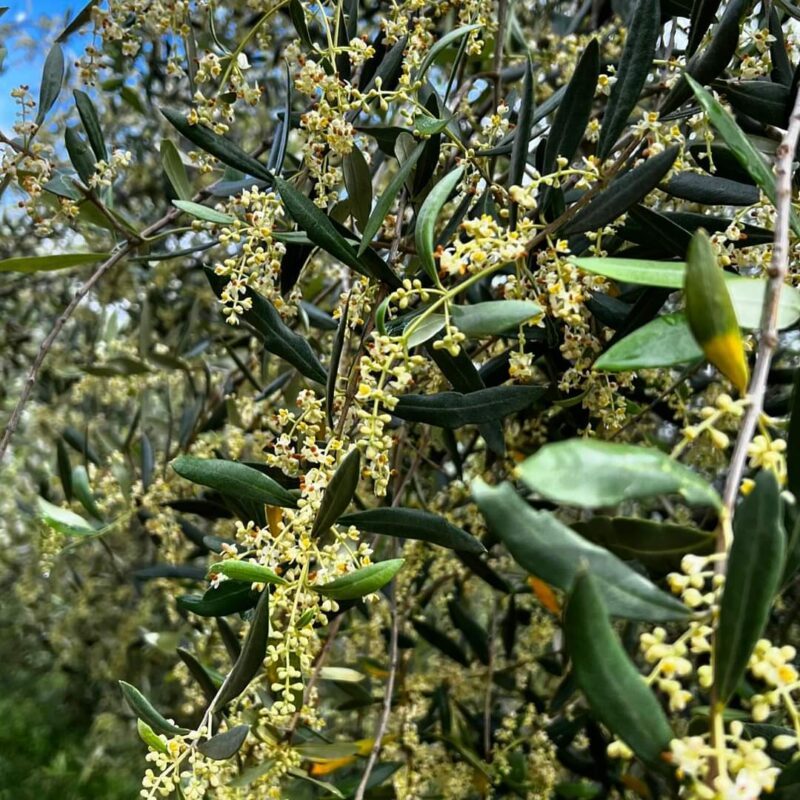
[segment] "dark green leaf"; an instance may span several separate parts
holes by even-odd
[[[440,516],[423,510],[399,507],[386,507],[352,513],[339,518],[339,525],[353,525],[361,531],[400,538],[424,541],[454,550],[479,554],[485,552],[485,548],[478,539]]]
[[[724,705],[736,690],[743,676],[754,646],[762,634],[770,613],[774,597],[778,590],[783,570],[786,538],[781,519],[782,510],[779,487],[772,472],[765,470],[756,475],[755,486],[736,509],[734,519],[734,537],[729,556],[727,575],[721,603],[714,658],[714,682],[719,703]]]
[[[587,45],[575,70],[561,102],[558,106],[546,145],[542,174],[554,172],[558,155],[571,160],[583,138],[590,118],[593,99],[599,74],[599,48],[597,40],[593,38]]]
[[[206,702],[211,702],[216,694],[217,689],[209,673],[195,657],[195,656],[184,648],[178,647],[176,651],[190,673],[197,683],[206,699]]]
[[[83,138],[78,134],[76,128],[68,127],[65,131],[65,144],[70,161],[84,184],[88,186],[91,178],[94,174],[96,161],[94,155]]]
[[[328,583],[309,587],[319,593],[336,600],[349,600],[358,599],[366,595],[377,591],[390,582],[403,565],[405,559],[391,559],[366,566],[349,573]]]
[[[236,698],[244,691],[261,668],[265,656],[269,632],[269,589],[265,588],[261,593],[255,607],[248,632],[238,658],[219,691],[217,698],[211,710],[217,710]]]
[[[234,756],[245,742],[251,726],[245,724],[241,724],[201,742],[197,746],[198,751],[205,756],[213,760],[226,760]]]
[[[71,502],[72,498],[71,465],[69,455],[63,440],[59,438],[56,442],[57,456],[57,464],[59,476],[66,501]]]
[[[768,124],[783,128],[787,127],[788,117],[790,112],[791,96],[789,87],[763,80],[750,80],[748,81],[715,81],[713,87],[723,95],[736,112],[752,117],[763,124]]]
[[[675,197],[706,205],[747,206],[756,204],[759,200],[760,194],[758,189],[750,185],[719,177],[688,172],[676,175],[667,183],[663,186],[664,191]]]
[[[183,455],[172,461],[172,467],[178,474],[194,483],[203,485],[236,499],[252,501],[269,505],[296,508],[296,498],[274,480],[262,472],[238,462],[216,459],[206,459]]]
[[[144,695],[134,686],[124,681],[119,681],[123,696],[128,705],[136,716],[144,721],[156,732],[171,736],[184,735],[190,733],[188,729],[180,727],[169,721],[158,712]]]
[[[304,5],[299,0],[289,0],[288,11],[293,25],[298,35],[307,48],[313,49],[313,43],[311,39],[305,17]]]
[[[56,42],[50,50],[44,64],[40,87],[37,114],[35,120],[36,125],[41,126],[50,110],[58,98],[63,82],[65,70],[65,63],[62,48]]]
[[[436,223],[443,207],[463,176],[464,166],[450,172],[437,183],[427,196],[417,215],[415,230],[415,240],[418,256],[427,275],[435,282],[436,276],[436,266],[434,258],[434,236]]]
[[[99,0],[89,0],[75,16],[66,26],[56,39],[55,42],[62,43],[73,33],[83,26],[91,21],[92,9],[98,4]]]
[[[415,81],[422,81],[426,72],[435,61],[440,54],[453,43],[459,40],[463,37],[483,27],[477,24],[473,24],[460,27],[450,31],[436,41],[426,55],[415,76]]]
[[[390,210],[395,199],[423,152],[425,143],[421,142],[411,151],[401,165],[399,169],[386,188],[380,195],[375,206],[366,224],[362,229],[363,235],[357,254],[361,256],[377,233]]]
[[[627,565],[611,552],[588,541],[559,521],[550,512],[534,510],[517,494],[508,482],[491,488],[479,479],[472,486],[472,493],[490,528],[505,545],[516,562],[529,573],[562,590],[569,590],[582,565],[588,565],[595,576],[606,604],[614,616],[660,622],[687,618],[689,611],[681,602],[658,588],[638,572]]]
[[[429,395],[415,394],[401,396],[392,413],[396,416],[407,421],[425,423],[449,429],[454,429],[469,424],[480,424],[495,418],[500,418],[523,410],[534,404],[546,391],[546,387],[534,386],[496,386],[465,394],[458,392],[443,392]]]
[[[535,103],[533,67],[529,54],[525,64],[525,71],[519,110],[511,154],[508,177],[508,185],[522,186],[528,159]],[[510,227],[515,228],[518,209],[516,203],[512,203],[510,213]]]
[[[416,632],[426,641],[432,646],[458,663],[468,667],[469,659],[460,645],[444,633],[435,627],[421,620],[412,619],[412,624]]]
[[[602,159],[607,158],[612,151],[632,112],[638,102],[648,74],[652,67],[655,50],[661,31],[660,5],[658,0],[638,0],[631,13],[631,24],[626,36],[626,42],[617,72],[617,80],[612,88],[604,116],[596,154]]]
[[[691,13],[689,33],[689,40],[687,50],[687,55],[692,57],[702,41],[705,34],[715,19],[717,11],[721,3],[721,0],[693,0]]]
[[[324,534],[336,521],[350,504],[357,489],[360,476],[360,453],[357,448],[353,448],[340,463],[326,488],[311,530],[309,535],[313,538]]]
[[[470,647],[482,664],[488,664],[490,660],[488,634],[464,609],[460,599],[451,599],[448,604],[449,615],[455,627],[461,631]]]
[[[350,203],[351,211],[356,220],[360,230],[364,232],[372,207],[372,182],[369,168],[363,155],[358,147],[354,147],[343,159],[342,166],[345,185]]]
[[[91,146],[97,159],[107,160],[108,156],[98,114],[88,94],[79,90],[73,91],[76,106],[84,129],[86,133]]]
[[[232,581],[222,583],[218,588],[210,588],[203,596],[193,595],[184,595],[177,598],[178,606],[184,610],[205,617],[220,617],[242,612],[251,608],[255,605],[258,595],[252,591],[250,585]]]
[[[285,324],[279,314],[270,302],[249,288],[244,295],[252,302],[251,308],[241,313],[244,320],[253,327],[267,350],[278,356],[299,370],[303,375],[321,384],[326,384],[327,375],[307,339],[293,331]],[[217,275],[210,269],[206,269],[206,275],[217,296],[221,294],[227,282],[225,278]]]
[[[669,571],[679,570],[682,556],[689,553],[702,555],[713,551],[714,534],[693,528],[638,518],[596,516],[589,520],[573,524],[572,528],[585,538],[609,550],[622,559],[639,561],[652,573],[662,575]]]
[[[659,702],[624,650],[610,623],[601,591],[591,573],[583,572],[577,576],[566,607],[564,625],[566,644],[578,684],[597,718],[632,749],[643,761],[655,767],[660,766],[662,753],[668,750],[673,735],[669,723]]]
[[[720,509],[722,503],[716,492],[703,478],[659,450],[647,447],[578,438],[545,445],[518,466],[518,475],[531,489],[556,502],[587,508],[616,505],[628,500],[676,493],[681,495],[689,505],[707,505]],[[582,476],[580,481],[575,480],[576,475]]]
[[[613,180],[606,189],[597,196],[569,222],[564,230],[566,236],[600,228],[613,221],[647,196],[661,181],[670,169],[679,151],[678,146],[672,146],[655,156],[648,158],[645,162]]]

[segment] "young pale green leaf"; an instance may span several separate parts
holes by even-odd
[[[611,346],[598,359],[593,366],[597,370],[612,372],[622,372],[640,369],[663,368],[698,361],[703,358],[703,353],[692,334],[685,317],[681,312],[657,317],[650,322],[638,328]]]
[[[351,502],[358,486],[360,475],[360,453],[357,448],[353,448],[340,463],[326,488],[311,530],[309,535],[313,538],[325,534],[347,508]]]
[[[436,60],[441,53],[452,44],[473,32],[483,27],[477,24],[472,24],[457,28],[448,32],[438,40],[428,52],[425,58],[417,71],[415,81],[422,81],[427,71]]]
[[[734,519],[734,537],[729,556],[727,573],[715,643],[714,666],[714,682],[719,703],[724,706],[739,686],[755,644],[762,634],[770,613],[775,595],[779,589],[784,563],[786,537],[782,522],[782,506],[779,486],[772,472],[763,469],[756,477],[755,486],[736,509]]]
[[[313,761],[321,762],[333,759],[339,759],[344,758],[358,754],[359,750],[359,745],[355,742],[333,742],[329,743],[312,741],[307,743],[300,744],[296,746],[296,750],[306,759]]]
[[[203,485],[240,500],[248,500],[269,505],[293,508],[297,506],[296,498],[270,477],[258,470],[241,463],[218,459],[206,459],[183,455],[172,461],[172,466],[176,473],[194,483]]]
[[[108,154],[98,114],[88,94],[76,89],[73,93],[76,107],[91,147],[97,159],[108,160]]]
[[[463,176],[464,169],[463,165],[449,173],[439,181],[429,193],[418,213],[415,230],[415,239],[418,255],[425,271],[430,278],[435,281],[436,277],[436,266],[434,258],[434,238],[436,222],[443,207],[451,194]]]
[[[637,571],[628,566],[614,554],[579,535],[548,512],[534,510],[517,493],[508,482],[492,488],[479,479],[472,484],[473,497],[492,530],[504,544],[515,561],[530,574],[562,590],[569,590],[582,564],[588,565],[597,579],[603,597],[613,616],[657,622],[685,619],[690,611],[677,599],[662,591]]]
[[[193,195],[186,170],[178,148],[170,139],[163,139],[160,147],[161,163],[169,181],[179,200],[184,201],[190,201]]]
[[[562,232],[566,235],[572,235],[600,228],[611,222],[645,198],[661,181],[671,168],[679,151],[679,146],[671,146],[660,153],[649,158],[643,163],[613,180],[606,189],[597,196],[570,221]]]
[[[710,239],[703,229],[699,229],[693,236],[689,247],[684,282],[684,298],[686,318],[693,335],[708,360],[728,378],[742,395],[746,394],[749,377],[749,369],[737,317]]]
[[[265,588],[261,593],[255,607],[248,632],[238,658],[223,684],[211,709],[215,711],[220,709],[229,702],[235,699],[244,691],[261,668],[265,656],[269,634],[269,589]]]
[[[444,392],[432,394],[411,394],[401,396],[392,413],[399,418],[412,422],[420,422],[448,429],[455,429],[468,424],[481,424],[494,418],[501,418],[528,408],[541,398],[546,391],[546,387],[534,386],[496,386],[464,394],[460,392]]]
[[[37,127],[41,125],[58,98],[63,82],[65,71],[65,62],[62,48],[56,42],[50,50],[44,64],[40,87],[37,113],[35,123]]]
[[[576,679],[595,716],[634,751],[644,762],[656,767],[660,765],[662,754],[668,750],[673,733],[660,703],[628,656],[610,624],[602,594],[591,572],[582,572],[577,576],[566,607],[564,623],[564,636]]]
[[[237,581],[223,582],[218,588],[211,588],[202,595],[182,595],[177,598],[178,606],[182,609],[203,617],[220,617],[245,611],[253,607],[257,601],[258,595],[251,590],[250,584],[241,583]]]
[[[248,154],[232,141],[213,132],[208,128],[202,125],[193,125],[188,122],[183,113],[172,109],[162,108],[161,112],[172,126],[182,135],[202,150],[208,153],[227,165],[245,174],[271,183],[274,178],[273,174],[259,161]]]
[[[366,679],[366,675],[352,668],[328,666],[330,667],[323,667],[319,673],[320,680],[327,680],[345,683],[360,683]]]
[[[525,175],[532,131],[535,102],[533,67],[529,54],[526,60],[524,77],[519,110],[512,148],[507,182],[509,186],[521,186]],[[518,211],[517,202],[512,202],[510,212],[510,227],[515,229]]]
[[[307,339],[290,329],[283,321],[280,315],[271,303],[251,289],[247,289],[244,296],[251,301],[251,307],[242,313],[242,317],[255,331],[264,344],[265,348],[296,368],[302,374],[308,378],[324,385],[327,381],[327,375]],[[227,282],[226,278],[216,275],[212,269],[205,269],[206,275],[213,289],[218,296],[222,293]]]
[[[622,559],[638,561],[646,567],[651,574],[663,575],[670,571],[679,570],[682,557],[687,553],[704,554],[712,552],[715,538],[712,532],[639,518],[596,516],[587,521],[573,524],[572,528],[585,538],[609,550]]]
[[[372,184],[369,167],[358,147],[354,147],[343,159],[342,163],[343,175],[352,213],[355,218],[360,230],[364,230],[370,215],[372,204]]]
[[[285,585],[287,582],[272,570],[262,565],[247,561],[227,560],[211,565],[209,575],[221,574],[232,580],[241,582]]]
[[[705,480],[661,451],[653,448],[588,439],[576,439],[546,444],[518,466],[517,472],[521,480],[533,490],[553,501],[585,508],[612,506],[629,500],[676,493],[681,495],[689,505],[721,507],[721,501],[717,493]],[[581,480],[575,480],[575,475],[581,475]]]
[[[65,269],[84,264],[103,261],[109,258],[110,253],[102,252],[98,253],[70,253],[55,255],[33,256],[19,257],[0,260],[0,272],[16,272],[31,273],[43,271],[51,271]]]
[[[153,731],[170,736],[176,736],[188,734],[190,730],[178,726],[168,720],[156,710],[147,698],[134,686],[124,681],[118,681],[119,685],[122,691],[124,699],[134,714],[150,726]]]
[[[83,536],[95,534],[97,530],[92,524],[82,517],[69,509],[60,507],[50,503],[39,496],[36,500],[37,517],[43,522],[54,530],[65,535],[76,536]]]
[[[576,67],[562,100],[558,105],[545,148],[543,175],[554,172],[558,155],[571,160],[584,137],[591,114],[592,104],[599,73],[599,46],[597,40],[592,38],[586,47]]]
[[[362,229],[363,233],[362,239],[358,249],[358,256],[362,255],[379,230],[389,212],[396,197],[410,175],[415,165],[421,156],[425,146],[425,142],[420,142],[408,155],[401,165],[398,171],[378,198],[377,202],[366,224]]]
[[[652,66],[656,47],[661,31],[660,0],[638,0],[631,11],[631,21],[621,59],[616,74],[616,81],[613,86],[608,101],[598,142],[597,154],[600,159],[605,159],[610,155],[632,112],[639,100],[640,95]]]
[[[213,760],[226,760],[233,757],[239,750],[244,743],[251,727],[245,723],[234,727],[222,733],[217,734],[206,740],[200,742],[197,747],[198,751],[203,755]]]
[[[469,337],[481,337],[497,335],[511,331],[515,333],[519,326],[534,319],[543,313],[541,307],[532,301],[508,299],[509,300],[486,301],[470,305],[452,306],[451,311],[453,321],[460,331]]]
[[[419,325],[415,325],[406,340],[406,345],[409,350],[427,342],[444,329],[447,320],[444,314],[433,313],[427,316]]]
[[[375,255],[375,259],[367,260],[359,257],[351,245],[338,230],[330,218],[306,196],[295,189],[293,185],[280,178],[274,178],[274,183],[289,213],[298,225],[308,236],[312,242],[359,273],[387,283],[394,288],[400,285],[400,281],[382,259]]]
[[[236,221],[234,216],[221,212],[198,203],[187,200],[173,200],[172,202],[175,207],[199,219],[218,224],[231,224]]]
[[[152,727],[141,719],[137,717],[137,731],[140,738],[147,746],[156,751],[165,754],[169,752],[165,743],[155,732]]]
[[[686,79],[709,120],[719,133],[738,161],[774,205],[776,201],[775,179],[772,170],[760,153],[756,149],[738,125],[732,115],[714,98],[712,94],[687,74]],[[795,212],[791,210],[790,223],[795,235],[800,235],[800,219]]]
[[[405,559],[392,559],[365,566],[328,583],[311,587],[314,591],[336,600],[354,600],[377,591],[390,582],[403,565]]]
[[[352,525],[365,532],[405,539],[419,540],[454,550],[479,554],[485,552],[485,548],[478,539],[440,516],[423,510],[399,507],[387,507],[355,512],[339,518],[340,525]]]

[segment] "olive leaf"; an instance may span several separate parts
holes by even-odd
[[[179,200],[189,201],[193,195],[186,170],[178,148],[170,139],[163,139],[160,148],[162,166],[173,189]]]
[[[97,159],[107,160],[108,154],[98,114],[88,94],[76,89],[73,93],[75,104],[90,145]]]
[[[198,751],[205,756],[213,760],[226,760],[234,756],[245,742],[251,726],[244,724],[240,724],[224,732],[217,734],[206,740],[200,742],[197,747]]]
[[[232,580],[241,582],[285,585],[287,582],[272,570],[262,565],[247,561],[227,560],[211,565],[209,575],[221,574]]]
[[[353,448],[340,463],[326,488],[309,535],[313,538],[325,533],[336,521],[350,504],[356,491],[360,476],[360,453],[357,448]]]
[[[35,119],[35,123],[37,127],[41,125],[58,98],[63,83],[65,71],[65,62],[62,48],[57,42],[49,51],[44,64],[40,86],[37,113]]]
[[[418,213],[415,230],[415,241],[419,258],[426,273],[432,280],[436,281],[436,265],[434,259],[434,235],[436,223],[443,206],[463,176],[464,170],[463,166],[451,171],[437,183],[428,195]]]
[[[178,726],[168,720],[158,712],[146,697],[134,686],[124,681],[118,681],[120,687],[126,702],[134,714],[150,726],[155,732],[164,734],[168,736],[177,736],[189,734],[189,729]]]
[[[325,584],[319,584],[311,587],[314,591],[336,600],[354,600],[377,591],[390,582],[403,565],[404,558],[387,560],[363,567]]]

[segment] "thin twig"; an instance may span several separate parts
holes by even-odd
[[[792,163],[800,134],[800,93],[795,102],[786,134],[776,151],[776,214],[773,249],[762,310],[759,342],[755,365],[748,392],[749,404],[734,448],[723,496],[724,510],[731,521],[747,457],[747,450],[755,431],[763,406],[770,366],[778,341],[778,316],[780,296],[788,269]],[[726,545],[721,525],[717,543],[717,552],[723,552]],[[721,572],[725,569],[724,560],[719,560]]]

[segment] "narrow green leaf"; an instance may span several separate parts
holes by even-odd
[[[776,201],[775,179],[771,168],[750,141],[727,110],[712,95],[687,73],[686,79],[709,120],[719,133],[738,161],[774,205]],[[800,219],[793,210],[791,211],[790,222],[793,232],[800,237]]]
[[[159,713],[145,696],[134,686],[124,681],[118,681],[126,702],[135,715],[149,725],[153,731],[170,736],[177,736],[189,734],[190,730],[178,726],[168,720]]]
[[[156,751],[165,754],[169,752],[165,743],[155,732],[152,727],[141,719],[137,717],[137,731],[140,738],[147,746]]]
[[[651,70],[656,47],[661,31],[660,0],[638,0],[631,11],[631,23],[627,32],[625,45],[616,75],[617,79],[611,91],[605,113],[598,143],[597,154],[599,158],[604,159],[608,157],[626,125],[631,113],[638,102],[648,74]]]
[[[406,345],[409,350],[427,342],[444,329],[447,319],[444,314],[433,313],[428,316],[418,325],[416,325],[406,340]]]
[[[67,502],[71,502],[72,498],[72,487],[71,478],[72,468],[68,452],[65,444],[63,440],[60,438],[56,440],[57,458],[57,464],[60,482]]]
[[[594,369],[611,372],[621,372],[642,369],[664,368],[697,361],[703,358],[703,353],[692,334],[685,317],[681,312],[656,317],[650,322],[638,328],[608,348],[593,365]]]
[[[187,668],[192,677],[193,677],[206,698],[206,702],[212,701],[216,694],[217,689],[209,673],[193,654],[183,648],[179,647],[176,650],[178,655]]]
[[[218,224],[230,224],[235,222],[235,217],[218,211],[198,203],[186,200],[173,200],[172,204],[182,211],[202,220]]]
[[[211,588],[202,595],[182,595],[177,598],[177,604],[182,609],[203,617],[220,617],[245,611],[253,607],[257,601],[258,595],[252,591],[250,585],[234,581],[222,583],[218,588]]]
[[[44,64],[40,87],[37,113],[35,123],[37,127],[41,125],[58,98],[63,82],[65,71],[65,62],[62,48],[57,42],[50,50]]]
[[[453,321],[460,331],[469,337],[482,337],[496,335],[511,331],[515,334],[517,328],[522,324],[534,319],[543,313],[541,307],[532,301],[508,299],[509,300],[487,301],[470,305],[454,306],[450,309]]]
[[[330,361],[328,365],[328,372],[326,384],[326,411],[327,421],[330,428],[334,427],[333,413],[337,381],[344,344],[347,333],[350,301],[349,295],[338,324],[335,336],[332,344]]]
[[[357,448],[353,448],[340,463],[326,488],[310,533],[311,538],[317,537],[327,532],[350,504],[357,489],[360,476],[360,453]]]
[[[392,559],[365,566],[328,583],[311,587],[314,591],[336,600],[349,600],[358,599],[366,595],[377,591],[390,582],[403,565],[405,559]]]
[[[422,81],[427,71],[442,52],[452,44],[474,31],[479,30],[482,26],[477,24],[473,24],[457,28],[450,31],[436,41],[426,55],[417,72],[415,78],[416,81]]]
[[[98,530],[81,516],[68,509],[53,505],[39,496],[36,500],[37,517],[42,521],[56,531],[65,535],[76,536],[94,535]]]
[[[408,155],[401,165],[399,169],[386,188],[380,195],[375,206],[366,224],[362,229],[363,235],[358,251],[358,256],[362,255],[376,235],[388,214],[395,199],[422,154],[426,143],[421,141]]]
[[[713,551],[715,537],[714,533],[693,528],[638,518],[596,516],[589,520],[573,524],[573,529],[586,539],[608,549],[623,560],[635,560],[644,565],[651,574],[663,575],[670,571],[679,570],[682,557],[687,553],[706,554]]]
[[[248,632],[238,658],[219,691],[216,701],[211,710],[218,710],[244,692],[252,680],[261,668],[265,656],[269,632],[269,589],[265,588],[261,593],[255,608]]]
[[[488,664],[490,660],[489,643],[489,638],[486,630],[479,625],[476,620],[465,611],[461,599],[454,599],[448,601],[448,612],[453,625],[462,633],[470,648],[481,663]]]
[[[630,659],[611,626],[602,595],[591,573],[584,572],[577,576],[566,607],[564,625],[566,643],[577,682],[596,717],[624,742],[645,762],[655,767],[662,765],[661,755],[668,750],[673,733],[661,705]]]
[[[170,139],[163,139],[160,147],[161,163],[169,181],[179,200],[190,201],[193,195],[186,170],[178,148]]]
[[[251,726],[245,724],[241,724],[201,742],[197,746],[198,751],[203,755],[213,760],[226,760],[233,757],[245,742]]]
[[[599,589],[611,613],[616,617],[662,622],[687,618],[690,612],[680,601],[659,589],[640,573],[627,565],[614,554],[579,535],[546,511],[536,511],[521,498],[508,482],[492,488],[479,479],[472,484],[472,494],[490,528],[505,545],[512,557],[525,571],[562,590],[569,590],[582,565],[588,565],[598,580]]]
[[[416,632],[427,642],[434,648],[463,666],[469,666],[470,661],[467,655],[460,645],[447,635],[432,625],[422,620],[412,619],[412,624]]]
[[[283,359],[297,369],[308,378],[324,385],[327,380],[327,375],[307,339],[292,330],[285,324],[277,311],[269,301],[248,288],[243,296],[251,301],[251,307],[242,313],[242,317],[252,327],[263,342],[266,349]],[[206,268],[205,273],[215,293],[220,296],[227,283],[226,278],[215,274],[214,270]]]
[[[56,39],[55,42],[63,43],[70,35],[78,30],[84,25],[91,21],[92,9],[98,4],[99,0],[89,0],[66,26]]]
[[[356,526],[360,531],[405,539],[419,540],[454,550],[478,554],[485,552],[485,548],[478,539],[436,514],[423,510],[399,507],[385,507],[356,512],[340,517],[339,524]]]
[[[583,139],[591,114],[592,103],[599,74],[599,48],[597,40],[593,38],[586,47],[568,85],[562,101],[558,106],[550,131],[545,149],[543,175],[554,171],[559,155],[571,161]]]
[[[687,49],[687,55],[692,56],[696,51],[714,20],[717,12],[721,4],[721,0],[693,0],[692,4],[689,31],[689,39]]]
[[[76,89],[73,93],[76,107],[91,147],[97,159],[108,160],[108,155],[98,114],[88,94]]]
[[[97,505],[92,491],[89,482],[88,474],[84,466],[81,464],[75,466],[72,471],[71,480],[71,484],[73,493],[76,498],[90,514],[98,520],[102,520],[102,515]]]
[[[705,205],[746,206],[754,205],[759,201],[760,195],[759,190],[752,185],[717,176],[686,172],[674,176],[662,188],[669,195]]]
[[[351,210],[360,230],[364,231],[370,216],[372,205],[372,182],[369,167],[363,155],[357,146],[343,158],[342,165],[344,181],[350,203]]]
[[[0,272],[17,272],[30,273],[65,269],[84,264],[104,261],[110,257],[110,253],[103,252],[99,253],[69,253],[54,255],[18,257],[0,260]]]
[[[415,229],[415,239],[418,255],[425,271],[432,280],[436,280],[436,266],[434,258],[434,237],[436,222],[443,207],[451,194],[463,176],[464,167],[462,166],[449,173],[438,182],[429,193],[419,211],[417,217]]]
[[[298,0],[289,0],[288,9],[289,15],[296,32],[307,48],[313,49],[313,43],[311,39],[305,17],[305,12],[303,4]]]
[[[779,487],[772,472],[763,469],[755,478],[755,487],[744,499],[736,510],[734,518],[734,537],[729,556],[727,575],[721,604],[714,656],[714,683],[719,703],[724,706],[739,686],[755,644],[762,634],[771,611],[773,599],[778,590],[783,570],[786,538],[781,518],[782,510]]]
[[[172,461],[172,466],[176,473],[194,483],[203,485],[240,500],[248,500],[269,505],[295,508],[297,503],[295,497],[270,477],[258,470],[237,462],[218,459],[206,459],[183,455]]]
[[[95,156],[87,144],[78,133],[76,128],[69,127],[65,129],[64,137],[65,145],[71,163],[83,183],[88,187],[91,178],[94,174],[96,161]]]
[[[212,132],[211,130],[201,125],[191,125],[181,112],[172,109],[162,108],[161,112],[177,131],[187,139],[204,151],[212,155],[223,163],[247,175],[264,180],[271,184],[275,176],[259,161],[248,154],[237,145],[228,139]]]
[[[517,472],[522,481],[533,490],[555,502],[586,508],[610,506],[629,500],[676,493],[681,495],[689,505],[721,507],[721,501],[717,493],[705,480],[661,451],[653,448],[588,439],[576,439],[546,444],[518,466]],[[575,480],[576,475],[582,476],[580,481]]]
[[[411,394],[401,396],[392,413],[399,418],[412,422],[421,422],[449,429],[454,429],[469,424],[480,424],[494,418],[501,418],[528,408],[541,398],[546,391],[546,387],[536,386],[496,386],[465,394],[460,392],[444,392],[432,394]]]
[[[510,160],[508,178],[508,186],[523,184],[528,157],[533,121],[535,102],[533,68],[529,54],[525,64],[525,70],[520,104]],[[510,213],[510,227],[515,229],[518,211],[517,204],[512,202]]]
[[[227,560],[211,565],[209,575],[221,574],[232,580],[249,583],[258,583],[284,585],[288,582],[282,578],[269,568],[249,561]]]
[[[642,200],[661,182],[672,166],[679,151],[679,146],[671,146],[660,153],[647,159],[641,164],[613,180],[606,189],[596,197],[569,222],[563,232],[566,236],[600,228],[616,219]]]

